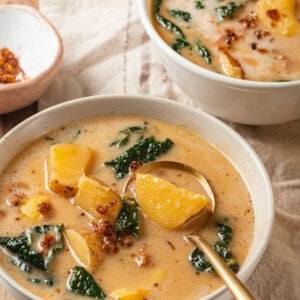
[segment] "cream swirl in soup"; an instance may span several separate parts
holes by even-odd
[[[299,19],[300,3],[294,0],[274,1],[265,0],[247,1],[190,0],[186,1],[174,0],[153,0],[152,4],[153,10],[153,23],[156,30],[165,42],[181,55],[192,62],[208,70],[236,78],[257,81],[288,81],[300,79],[300,58],[299,54],[300,44],[300,23]]]
[[[130,116],[110,116],[80,121],[51,131],[32,143],[10,162],[0,178],[0,247],[0,266],[7,274],[31,292],[43,299],[85,299],[89,297],[99,299],[126,299],[130,295],[136,299],[198,299],[212,292],[222,284],[203,254],[182,238],[183,232],[177,227],[207,204],[207,199],[202,195],[198,185],[188,175],[178,171],[158,170],[150,174],[139,175],[132,189],[132,197],[122,200],[121,192],[129,173],[154,160],[168,160],[180,162],[190,165],[202,172],[209,181],[216,197],[216,212],[212,220],[200,233],[212,245],[232,270],[237,272],[247,256],[253,235],[254,217],[251,199],[247,188],[238,170],[217,148],[185,128],[153,119]]]

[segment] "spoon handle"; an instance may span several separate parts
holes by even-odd
[[[238,278],[227,266],[217,253],[201,236],[197,235],[189,235],[185,238],[203,251],[203,252],[209,260],[212,265],[219,276],[224,282],[227,286],[230,291],[235,298],[241,300],[253,300],[255,299],[250,293],[244,285]]]

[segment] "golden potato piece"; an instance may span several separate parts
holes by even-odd
[[[41,216],[41,212],[39,210],[39,205],[43,203],[47,203],[49,202],[49,198],[47,196],[40,194],[38,194],[25,198],[23,203],[20,208],[22,214],[29,218],[33,220],[37,220]]]
[[[120,198],[116,193],[106,186],[100,183],[96,178],[88,177],[84,175],[80,177],[78,185],[78,192],[74,198],[74,203],[79,207],[85,211],[92,217],[98,219],[104,219],[104,218],[114,224],[121,207],[121,203]]]
[[[256,12],[259,22],[263,25],[265,29],[279,36],[285,36],[300,35],[300,23],[297,18],[296,13],[296,0],[259,0],[256,5]]]
[[[64,229],[64,235],[66,239],[68,246],[73,257],[78,264],[90,271],[92,271],[98,266],[102,259],[102,255],[100,241],[99,237],[95,234],[88,231],[81,230],[77,229]]]
[[[244,78],[244,73],[242,68],[238,61],[229,54],[225,52],[221,51],[219,53],[219,58],[221,67],[224,74],[231,77],[242,79]]]
[[[107,299],[110,300],[144,300],[148,292],[147,290],[138,288],[139,289],[133,290],[132,290],[125,288],[123,288],[112,292],[108,297]]]
[[[151,220],[156,223],[165,228],[172,229],[178,228],[193,216],[199,212],[209,203],[209,199],[204,196],[178,187],[170,182],[158,177],[156,177],[150,174],[137,174],[135,187],[136,191],[136,199],[142,212]]]
[[[92,149],[83,145],[73,144],[57,144],[51,146],[50,150],[48,167],[49,185],[50,189],[55,192],[63,195],[68,197],[76,194],[78,187],[78,183],[79,179],[84,172],[89,168],[92,160],[93,154]]]

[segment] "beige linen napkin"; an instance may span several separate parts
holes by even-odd
[[[51,20],[62,35],[65,49],[64,63],[53,83],[38,103],[40,110],[60,102],[84,96],[115,93],[147,94],[169,98],[196,107],[192,100],[187,97],[171,79],[161,63],[138,18],[137,5],[136,0],[40,0],[40,10]],[[285,125],[261,127],[229,124],[243,136],[257,152],[264,163],[271,178],[274,191],[276,215],[274,228],[270,243],[265,254],[247,284],[250,289],[257,299],[284,299],[289,300],[300,299],[300,198],[300,120]]]

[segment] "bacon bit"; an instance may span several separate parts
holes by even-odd
[[[167,241],[167,244],[172,248],[170,249],[175,250],[175,246],[173,245],[174,244],[169,241]]]
[[[132,161],[130,164],[130,171],[133,172],[135,171],[143,165],[144,164],[140,161]]]
[[[260,30],[255,31],[254,34],[258,40],[259,40],[270,35],[270,32],[264,31],[260,29]]]
[[[139,267],[146,267],[150,265],[151,265],[150,255],[146,253],[145,248],[146,250],[147,245],[143,243],[139,249],[139,255],[134,259],[136,263]]]
[[[7,48],[2,48],[0,51],[0,83],[14,83],[27,79],[27,78],[24,72],[20,66],[18,60],[13,53]]]
[[[104,236],[102,240],[102,250],[103,250],[108,253],[117,253],[119,250],[118,246],[117,248],[116,240],[108,236]]]
[[[41,248],[44,250],[48,250],[55,242],[56,241],[54,236],[51,234],[45,234],[41,239],[39,245],[40,243]]]
[[[250,28],[254,28],[258,25],[256,23],[257,19],[255,14],[254,13],[250,13],[252,14],[248,15],[245,17],[239,20],[239,24],[240,22],[244,27],[244,28],[248,29]]]
[[[82,212],[81,211],[80,216],[85,216],[85,214],[86,213]]]
[[[251,43],[251,48],[252,50],[256,50],[257,48],[257,43]]]
[[[280,19],[280,15],[277,9],[269,9],[271,10],[267,10],[266,14],[268,17],[274,21],[278,21]]]
[[[227,48],[227,49],[231,48],[233,42],[237,40],[238,38],[234,31],[230,29],[226,29],[225,35],[221,37],[219,41],[220,45],[219,47],[222,48]]]
[[[103,215],[107,213],[109,207],[106,205],[102,206],[104,205],[97,204],[95,208],[98,213]]]
[[[258,51],[258,52],[262,54],[265,54],[269,52],[267,49],[260,48],[256,50]]]
[[[38,207],[38,211],[42,214],[48,214],[52,209],[52,207],[50,203],[46,202],[43,202],[39,204]]]
[[[18,206],[26,196],[23,192],[20,191],[16,191],[14,192],[8,196],[8,197],[6,201],[7,205],[12,206]]]

